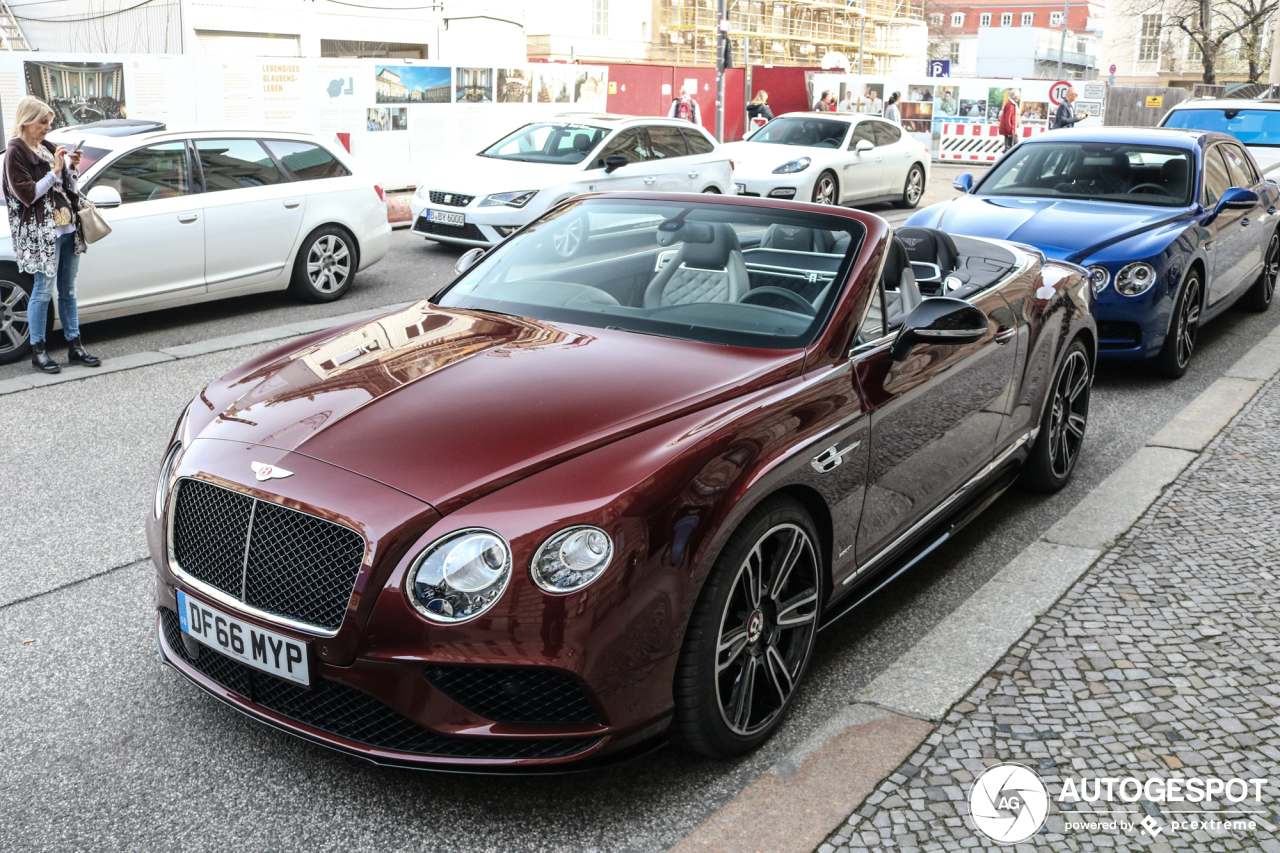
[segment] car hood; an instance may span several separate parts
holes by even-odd
[[[421,187],[481,197],[493,193],[541,189],[583,178],[583,164],[552,164],[519,162],[475,155],[449,161],[447,168],[431,169]]]
[[[384,483],[429,503],[445,514],[479,496],[563,460],[689,412],[751,391],[799,372],[804,353],[736,348],[617,331],[566,325],[474,311],[437,308],[424,302],[317,339],[300,348],[277,350],[248,363],[207,388],[191,409],[204,424],[193,424],[198,437],[233,440],[297,452]]]
[[[966,196],[946,203],[935,227],[951,233],[1008,240],[1032,245],[1054,259],[1078,262],[1106,246],[1189,215],[1185,208],[1163,208],[1082,200],[1053,200],[1049,199]]]

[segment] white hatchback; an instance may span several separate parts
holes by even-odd
[[[568,114],[524,125],[478,154],[449,160],[424,178],[411,202],[413,233],[440,242],[482,247],[497,243],[560,202],[583,193],[638,190],[647,191],[732,193],[732,165],[724,148],[700,127],[683,120],[603,114]]]
[[[894,123],[878,117],[807,111],[779,116],[742,141],[725,145],[735,164],[734,175],[737,194],[822,203],[868,203],[890,201],[908,209],[917,207],[929,179],[931,157],[929,149]]]
[[[154,121],[114,120],[61,129],[48,135],[49,141],[71,147],[84,140],[79,186],[112,227],[112,234],[91,245],[81,261],[76,285],[80,319],[85,322],[240,295],[287,289],[303,301],[324,302],[340,298],[349,288],[356,272],[380,260],[389,249],[390,233],[384,191],[341,147],[306,133],[167,127]],[[33,277],[18,272],[7,220],[0,227],[0,363],[16,362],[30,352],[27,310]]]
[[[1272,100],[1221,99],[1201,98],[1182,102],[1171,108],[1161,121],[1160,126],[1221,132],[1234,136],[1242,142],[1256,160],[1265,176],[1280,167],[1280,101]]]

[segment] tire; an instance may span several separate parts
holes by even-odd
[[[327,225],[315,230],[305,238],[298,252],[289,289],[293,295],[303,301],[317,303],[332,302],[342,297],[350,287],[358,264],[358,255],[354,240],[346,230],[337,226]]]
[[[837,204],[839,196],[839,187],[837,178],[833,172],[826,170],[821,173],[815,181],[812,199],[812,203],[827,204]]]
[[[1193,268],[1188,273],[1175,304],[1173,318],[1160,353],[1151,360],[1150,367],[1156,374],[1170,378],[1179,378],[1185,374],[1194,351],[1202,305],[1203,286],[1200,273]]]
[[[902,198],[894,202],[895,206],[902,209],[914,209],[919,205],[926,187],[926,181],[923,167],[918,163],[912,165],[905,180]]]
[[[677,666],[674,687],[674,734],[690,749],[708,757],[727,758],[749,752],[767,740],[784,719],[806,671],[814,645],[823,596],[817,532],[810,517],[797,501],[785,497],[769,500],[751,512],[728,540],[700,595],[689,624]],[[779,626],[779,614],[787,621]]]
[[[1277,279],[1280,275],[1280,230],[1271,236],[1264,258],[1264,264],[1257,281],[1241,299],[1239,305],[1248,310],[1260,313],[1267,311],[1274,295]]]
[[[14,363],[28,357],[31,351],[30,334],[27,314],[34,283],[30,275],[18,273],[15,268],[0,270],[0,364]],[[46,340],[53,324],[53,307],[51,303]]]
[[[721,194],[720,190],[714,186],[710,186],[701,191],[706,194]]]
[[[1037,438],[1021,474],[1020,484],[1034,491],[1048,494],[1060,490],[1070,479],[1076,465],[1087,428],[1092,372],[1085,344],[1077,338],[1069,347],[1050,391]]]

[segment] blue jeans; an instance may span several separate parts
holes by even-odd
[[[44,343],[48,311],[53,298],[55,283],[58,294],[58,315],[61,320],[65,339],[72,340],[80,337],[75,288],[79,257],[75,252],[75,232],[57,236],[55,249],[56,269],[54,276],[37,272],[34,276],[34,289],[29,301],[28,316],[32,344]]]

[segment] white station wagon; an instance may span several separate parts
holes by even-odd
[[[81,321],[87,322],[228,297],[285,289],[306,302],[338,300],[349,288],[355,273],[382,259],[391,244],[384,191],[341,146],[306,133],[169,127],[153,121],[113,120],[60,129],[48,135],[49,141],[71,148],[84,139],[79,186],[113,228],[111,234],[91,246],[81,260],[76,286]],[[33,277],[18,272],[6,216],[0,220],[0,364],[20,360],[30,352],[27,305]]]
[[[432,240],[468,246],[484,247],[501,241],[555,205],[574,196],[591,192],[636,191],[732,193],[732,165],[724,148],[700,126],[678,119],[582,113],[566,114],[522,126],[479,153],[443,162],[421,182],[411,203],[414,233]]]

